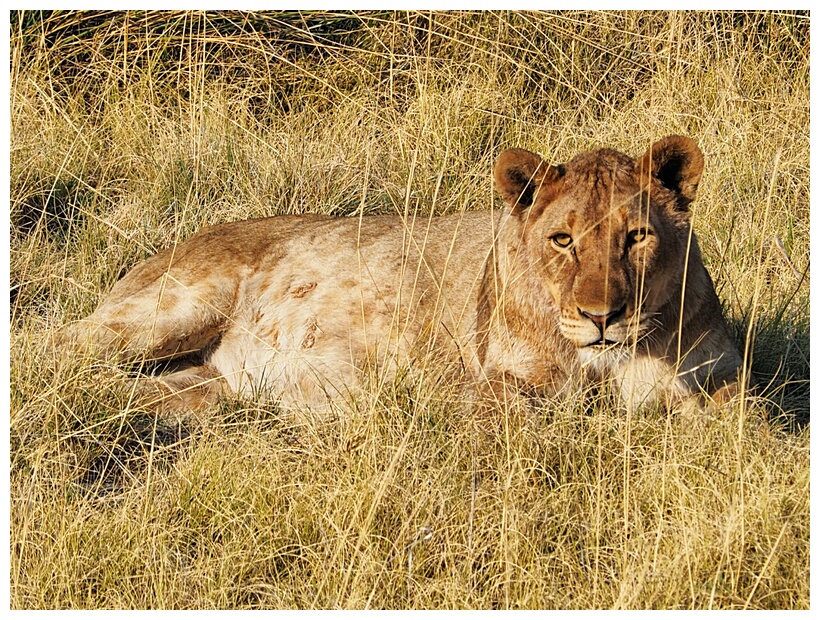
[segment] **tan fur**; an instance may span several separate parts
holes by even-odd
[[[673,404],[705,393],[724,398],[736,391],[741,359],[730,339],[715,292],[690,227],[689,204],[694,198],[704,162],[699,148],[688,138],[673,135],[654,144],[638,161],[608,148],[584,153],[562,166],[550,166],[533,153],[515,148],[501,155],[495,171],[496,183],[505,200],[505,209],[476,211],[437,218],[284,216],[214,226],[138,265],[117,284],[93,314],[69,328],[67,335],[121,361],[172,359],[196,355],[198,364],[160,378],[161,389],[193,409],[213,403],[220,392],[273,396],[283,403],[316,406],[347,396],[360,383],[362,369],[374,367],[385,373],[430,354],[461,361],[471,377],[481,385],[507,384],[555,394],[569,384],[612,378],[627,404],[661,401]]]

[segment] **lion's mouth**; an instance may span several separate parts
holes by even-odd
[[[590,343],[583,348],[598,349],[605,349],[622,344],[621,342],[607,339],[603,339],[596,342]]]
[[[643,322],[638,322],[638,317],[629,317],[625,319],[602,326],[588,320],[562,319],[560,325],[561,332],[567,339],[574,343],[577,348],[581,350],[587,349],[591,352],[598,352],[615,348],[634,345],[641,341],[648,332],[647,327]]]

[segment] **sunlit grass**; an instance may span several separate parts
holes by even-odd
[[[807,15],[696,13],[366,13],[207,13],[24,14],[11,16],[11,184],[10,589],[13,608],[809,608],[809,63]],[[651,411],[628,414],[605,401],[543,403],[534,414],[501,412],[495,420],[473,420],[473,407],[433,368],[414,369],[386,382],[375,376],[371,391],[322,420],[286,417],[270,405],[234,399],[197,418],[155,418],[134,397],[128,369],[44,354],[56,327],[87,314],[122,273],[143,258],[211,223],[285,213],[449,213],[498,205],[491,183],[492,163],[503,148],[526,147],[558,163],[589,147],[610,146],[637,156],[654,140],[676,132],[694,137],[707,158],[693,215],[703,253],[739,343],[747,339],[770,402],[758,409],[730,408],[695,422]]]

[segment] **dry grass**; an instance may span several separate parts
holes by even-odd
[[[350,14],[58,13],[11,14],[10,594],[12,608],[809,608],[809,16],[777,13]],[[493,443],[476,442],[467,407],[433,369],[406,373],[332,419],[297,423],[253,402],[233,400],[203,419],[156,419],[133,402],[126,371],[81,359],[55,361],[43,353],[50,333],[62,324],[86,314],[127,267],[208,223],[288,212],[449,212],[491,205],[490,169],[500,149],[521,145],[559,162],[584,149],[606,144],[636,155],[670,132],[695,136],[708,160],[694,213],[701,246],[740,343],[746,340],[771,401],[761,410],[731,409],[695,424],[651,410],[631,415],[606,403],[545,403],[535,416],[506,412]]]

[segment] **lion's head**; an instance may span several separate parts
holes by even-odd
[[[689,204],[694,198],[703,168],[702,152],[690,138],[672,135],[655,143],[637,160],[608,148],[580,154],[565,165],[550,165],[529,150],[513,149],[502,153],[495,169],[495,181],[508,206],[528,268],[544,286],[560,311],[560,333],[577,347],[591,351],[639,342],[672,318],[669,313],[679,311],[687,257],[697,250],[690,228]]]

